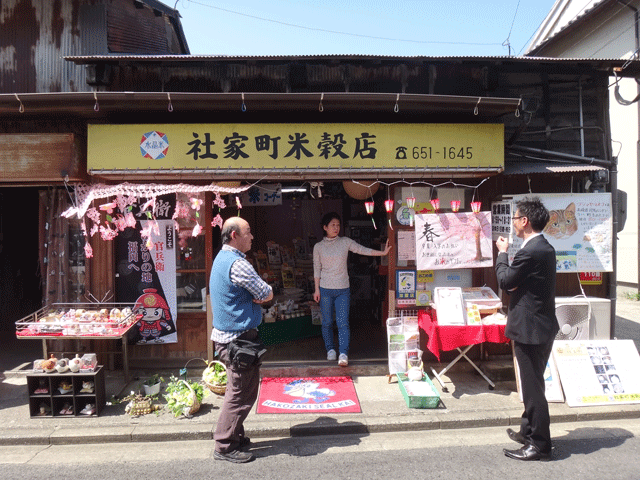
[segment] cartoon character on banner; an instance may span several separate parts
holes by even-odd
[[[171,318],[170,310],[166,301],[154,288],[144,289],[144,293],[137,299],[133,310],[135,314],[141,316],[137,323],[140,338],[137,343],[164,343],[160,337],[164,336],[175,330],[175,326]]]
[[[303,379],[298,379],[289,383],[284,386],[284,393],[293,397],[298,397],[293,400],[293,403],[308,403],[312,401],[319,403],[325,402],[335,395],[335,391],[327,388],[318,388],[320,384],[318,383]]]

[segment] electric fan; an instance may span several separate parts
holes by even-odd
[[[557,340],[589,340],[589,322],[591,315],[591,305],[588,303],[581,303],[561,304],[557,305],[555,310],[560,329],[555,338]]]

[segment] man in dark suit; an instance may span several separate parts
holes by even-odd
[[[520,382],[524,404],[524,410],[519,431],[507,430],[510,439],[523,444],[521,448],[514,450],[504,449],[505,455],[518,460],[551,460],[550,416],[545,393],[544,373],[559,326],[555,313],[556,260],[554,249],[541,233],[549,220],[549,213],[538,197],[531,199],[526,198],[516,204],[516,210],[512,220],[515,234],[524,240],[522,247],[516,254],[511,265],[508,264],[508,240],[503,237],[498,238],[496,245],[499,252],[495,268],[499,287],[510,294],[507,324],[505,334],[512,341],[520,372]]]

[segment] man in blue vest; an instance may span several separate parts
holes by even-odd
[[[259,364],[242,369],[233,368],[229,355],[229,343],[236,339],[258,340],[257,328],[262,320],[262,310],[260,304],[270,301],[273,297],[272,288],[260,277],[252,266],[246,259],[245,253],[250,250],[253,237],[248,222],[239,217],[233,217],[225,221],[222,229],[221,238],[223,246],[213,262],[210,279],[210,293],[213,316],[213,327],[211,338],[215,343],[216,352],[227,368],[227,382],[225,396],[214,435],[215,444],[214,459],[237,463],[249,462],[254,458],[252,454],[243,450],[251,444],[249,438],[245,436],[243,423],[256,401],[259,387]]]

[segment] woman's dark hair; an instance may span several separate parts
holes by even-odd
[[[327,227],[332,220],[336,219],[341,222],[341,219],[339,215],[335,212],[329,212],[322,217],[322,219],[321,223],[323,227]],[[326,230],[325,232],[323,228],[323,235],[327,236],[326,235]]]

